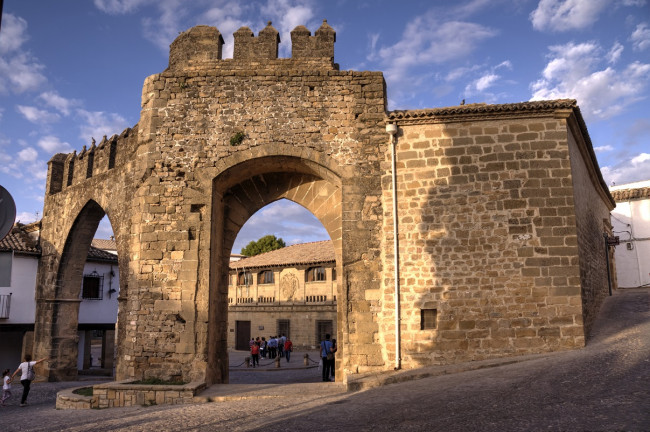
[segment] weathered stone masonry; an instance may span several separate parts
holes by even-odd
[[[137,126],[77,154],[54,156],[49,165],[42,231],[43,253],[38,282],[38,318],[35,331],[37,356],[50,356],[50,380],[75,377],[77,316],[82,262],[100,218],[107,214],[114,229],[120,262],[120,304],[117,333],[117,379],[180,378],[186,381],[227,382],[227,283],[229,252],[240,228],[257,209],[284,197],[305,206],[323,223],[333,242],[337,263],[338,380],[356,373],[393,368],[395,354],[390,147],[384,128],[387,122],[397,123],[397,184],[401,274],[401,326],[403,367],[582,347],[589,324],[606,291],[603,233],[608,227],[606,212],[614,205],[600,176],[582,118],[574,100],[502,105],[472,105],[435,110],[386,112],[385,83],[380,72],[340,71],[333,61],[335,32],[325,21],[313,36],[301,25],[292,32],[292,58],[277,59],[279,34],[270,24],[255,37],[248,27],[235,32],[234,59],[221,59],[223,40],[216,27],[198,26],[180,35],[170,47],[169,69],[144,80],[141,118]],[[437,312],[434,328],[421,330],[421,309]]]

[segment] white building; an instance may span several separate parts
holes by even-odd
[[[31,352],[36,304],[35,300],[36,278],[40,254],[39,236],[40,224],[35,223],[27,225],[16,225],[6,237],[0,240],[0,369],[9,368],[13,370],[22,360],[24,353]],[[116,254],[111,251],[115,243],[108,240],[93,241],[84,269],[83,283],[80,292],[79,325],[79,354],[78,367],[80,371],[93,369],[97,372],[112,373],[115,330],[118,304],[119,280]]]
[[[614,234],[620,238],[620,244],[616,247],[615,256],[616,274],[619,288],[630,288],[650,285],[650,181],[645,181],[609,187],[610,191],[616,202],[616,207],[611,213],[611,218]]]

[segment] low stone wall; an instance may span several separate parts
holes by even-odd
[[[67,410],[76,409],[86,409],[97,408],[97,400],[95,396],[84,396],[74,393],[74,391],[84,387],[77,387],[75,388],[67,389],[57,393],[56,404],[56,409],[63,409]]]
[[[206,388],[205,382],[193,382],[183,385],[152,385],[130,384],[134,381],[124,381],[107,383],[93,386],[93,396],[85,396],[74,394],[72,389],[62,391],[57,394],[56,409],[79,409],[102,408],[124,407],[138,405],[144,406],[181,404],[193,402],[194,395]]]
[[[130,384],[132,381],[117,382],[97,385],[93,386],[93,397],[97,397],[98,408],[107,408],[140,405],[148,406],[153,405],[191,403],[195,394],[205,388],[205,382],[193,382],[183,385],[142,385]]]

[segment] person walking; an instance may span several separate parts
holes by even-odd
[[[284,354],[287,362],[291,361],[290,360],[290,355],[292,351],[292,343],[288,336],[287,338],[286,336],[286,340],[284,344]]]
[[[5,401],[11,397],[11,379],[9,375],[10,371],[10,369],[5,369],[2,374],[3,388],[3,394],[1,399],[0,400],[0,406],[4,406],[5,405]]]
[[[35,373],[33,368],[35,365],[47,360],[47,358],[39,359],[41,360],[32,361],[32,356],[29,354],[25,354],[25,361],[21,363],[11,377],[12,379],[21,371],[21,384],[23,387],[23,394],[22,394],[20,406],[23,407],[27,405],[27,399],[30,389],[31,382],[35,379]]]

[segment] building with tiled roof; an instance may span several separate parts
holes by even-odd
[[[336,261],[332,241],[316,242],[293,245],[236,261],[230,262],[229,287],[229,331],[228,346],[237,349],[248,349],[248,341],[253,337],[263,337],[280,336],[284,334],[292,339],[294,346],[311,347],[317,346],[326,333],[336,334],[336,294],[337,290]]]
[[[0,364],[17,366],[25,352],[29,352],[32,346],[36,308],[35,296],[37,269],[41,258],[40,231],[41,221],[25,225],[18,222],[0,242],[0,331],[2,335],[2,348],[0,352]],[[79,349],[78,370],[103,369],[104,373],[112,373],[114,332],[117,315],[117,299],[119,288],[118,259],[115,253],[115,242],[110,240],[93,240],[83,268],[82,284],[79,288],[79,310],[78,331]]]
[[[619,237],[620,243],[615,250],[616,275],[619,288],[629,288],[650,285],[650,181],[643,181],[633,183],[618,185],[610,187],[610,192],[616,203],[616,207],[611,213],[611,218],[613,229],[613,234]]]

